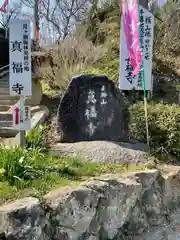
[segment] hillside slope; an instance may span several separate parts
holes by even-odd
[[[180,82],[180,68],[179,64],[180,60],[180,55],[179,48],[180,44],[179,37],[180,33],[178,31],[179,25],[179,16],[180,12],[177,11],[175,3],[168,3],[160,10],[158,9],[155,14],[157,17],[155,18],[154,39],[153,64],[154,86],[154,100],[172,103],[177,101],[178,96],[177,89]],[[85,72],[99,74],[105,74],[118,85],[119,79],[119,67],[120,61],[119,57],[120,41],[120,23],[121,13],[119,3],[115,1],[113,4],[96,9],[96,13],[92,14],[83,26],[87,29],[86,31],[87,37],[95,43],[93,44],[102,45],[106,50],[106,54],[100,61],[90,68]]]

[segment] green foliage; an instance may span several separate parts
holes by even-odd
[[[121,14],[119,1],[113,0],[115,1],[106,1],[102,3],[101,7],[96,6],[95,8],[90,11],[88,19],[83,23],[85,25],[86,33],[87,38],[89,39],[96,45],[100,44],[105,51],[105,55],[100,58],[98,62],[87,68],[87,69],[83,72],[103,75],[107,75],[111,79],[118,85],[119,75],[119,44],[120,30],[119,32],[120,26],[120,16]]]
[[[148,104],[148,118],[150,138],[151,147],[156,151],[162,150],[167,153],[174,155],[179,158],[180,156],[180,108],[178,105],[158,104],[150,103],[152,104]],[[130,129],[133,137],[138,140],[142,141],[146,141],[146,132],[144,112],[144,107],[143,103],[138,103],[130,106],[131,118]]]
[[[35,128],[30,131],[26,137],[26,145],[25,149],[17,147],[13,148],[9,148],[1,146],[0,149],[0,181],[6,181],[11,185],[19,186],[19,187],[26,182],[28,185],[30,180],[36,179],[41,176],[42,171],[41,173],[39,166],[37,166],[37,159],[42,158],[43,155],[40,153],[45,150],[46,144],[46,128],[40,126],[37,128]]]
[[[95,68],[95,66],[90,68],[83,72],[89,74],[101,75],[105,75],[115,82],[116,84],[117,85],[118,85],[119,77],[119,58],[117,59],[115,58],[114,60],[110,61],[106,60],[108,61],[104,63],[99,63]]]
[[[34,128],[31,130],[29,132],[26,137],[26,148],[29,149],[39,149],[44,150],[46,146],[47,133],[46,128],[40,125],[39,127],[35,128]]]
[[[0,150],[0,181],[7,181],[12,185],[18,185],[24,180],[31,180],[38,177],[39,176],[38,171],[38,170],[32,167],[31,164],[32,159],[30,154],[28,154],[28,151],[21,148],[16,147],[14,148],[5,148],[1,147]]]
[[[21,197],[29,196],[40,197],[46,193],[51,189],[63,186],[68,185],[76,184],[90,177],[94,176],[98,176],[104,173],[114,173],[127,171],[123,165],[119,165],[111,164],[103,165],[96,163],[87,162],[82,160],[78,158],[74,158],[66,156],[52,157],[53,156],[44,155],[36,150],[23,149],[18,147],[13,148],[9,148],[1,147],[0,150],[0,204],[9,199],[13,199]],[[144,166],[132,166],[127,170],[130,171],[141,170],[145,168]]]
[[[163,7],[156,10],[156,15],[158,18],[155,23],[154,46],[154,69],[159,71],[160,69],[161,71],[161,62],[163,67],[165,65],[168,67],[166,68],[170,68],[176,72],[179,67],[179,59],[180,33],[179,29],[180,25],[179,17],[180,15],[180,5],[178,1],[171,1],[171,0],[166,3]],[[165,70],[165,68],[162,69]]]
[[[90,11],[89,16],[84,23],[84,28],[82,29],[87,29],[87,36],[91,41],[97,45],[101,44],[103,48],[107,51],[105,56],[104,56],[95,64],[86,70],[87,73],[105,74],[117,84],[119,79],[119,59],[120,21],[121,13],[119,1],[105,1],[105,4],[103,4],[99,7],[95,7]],[[179,67],[180,57],[179,51],[180,41],[180,30],[179,32],[180,23],[179,19],[180,13],[179,2],[169,1],[161,8],[155,7],[154,14],[158,18],[155,18],[154,39],[153,62],[153,69],[154,73],[165,73],[169,74],[169,80],[164,83],[160,82],[160,83],[155,80],[154,84],[159,85],[159,87],[162,91],[166,91],[166,85],[168,89],[172,89],[173,95],[175,90],[171,87],[169,88],[168,82],[172,86],[173,84],[172,73],[177,77]]]
[[[115,0],[111,1],[104,1],[99,8],[98,3],[98,1],[94,2],[94,4],[93,4],[88,17],[84,23],[81,23],[85,25],[86,33],[87,38],[91,40],[94,43],[103,43],[107,35],[106,29],[101,27],[101,24],[105,22],[115,22],[119,23],[120,15],[120,6],[119,1]]]

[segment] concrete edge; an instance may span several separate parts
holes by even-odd
[[[39,126],[39,125],[43,124],[49,115],[49,109],[45,106],[40,106],[39,111],[38,110],[34,112],[34,116],[31,119],[31,129],[32,129]],[[27,133],[28,135],[29,130]]]

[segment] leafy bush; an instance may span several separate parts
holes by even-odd
[[[174,105],[156,104],[152,103],[148,105],[148,118],[150,138],[151,147],[157,151],[163,148],[167,154],[168,153],[180,157],[180,106],[173,104]],[[133,137],[138,140],[142,141],[146,141],[146,132],[144,112],[144,103],[137,103],[130,107],[131,116],[130,129]]]

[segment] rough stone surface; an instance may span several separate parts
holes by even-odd
[[[84,75],[77,77],[73,78],[65,94],[61,100],[58,110],[57,119],[57,130],[60,136],[61,141],[64,142],[88,141],[95,140],[102,140],[123,141],[128,139],[128,114],[127,107],[122,96],[119,91],[115,86],[113,82],[109,80],[106,76],[101,76]]]
[[[14,240],[12,239],[26,240],[24,239],[31,240],[31,239],[44,240],[49,239],[45,234],[43,231],[43,227],[45,226],[45,222],[46,220],[44,217],[44,213],[41,207],[38,199],[32,198],[24,198],[26,199],[17,200],[16,202],[5,205],[0,207],[0,236],[4,235],[5,239]]]
[[[25,100],[25,104],[27,105],[34,106],[40,105],[40,103],[42,99],[43,94],[42,89],[41,82],[40,84],[40,79],[36,78],[32,78],[32,95],[31,97],[27,97]]]
[[[108,174],[91,179],[82,183],[77,187],[66,187],[52,191],[44,197],[43,203],[40,203],[38,199],[32,198],[26,198],[0,206],[0,239],[29,240],[33,239],[38,240],[122,240],[175,240],[180,234],[180,202],[179,179],[180,167],[163,166],[158,169],[124,174]]]

